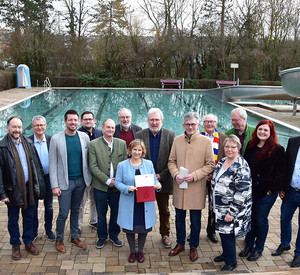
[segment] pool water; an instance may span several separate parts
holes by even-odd
[[[64,120],[64,114],[68,109],[76,109],[80,115],[84,110],[89,110],[94,113],[96,120],[96,126],[100,129],[102,121],[106,118],[111,118],[118,124],[117,113],[119,109],[125,107],[130,109],[133,114],[133,118],[132,123],[147,129],[147,113],[150,108],[157,107],[163,111],[164,117],[163,127],[173,130],[178,135],[182,134],[184,130],[182,126],[184,114],[191,111],[199,113],[201,121],[205,114],[212,113],[218,116],[218,127],[219,131],[224,132],[232,127],[231,122],[231,111],[234,107],[228,104],[206,96],[204,91],[178,91],[141,90],[104,89],[62,89],[58,90],[52,90],[39,95],[31,99],[31,105],[27,108],[22,108],[19,104],[1,111],[0,132],[1,139],[6,133],[6,122],[9,117],[13,115],[20,115],[23,119],[23,130],[25,136],[32,135],[31,120],[34,115],[43,115],[47,121],[47,134],[53,135],[65,129]],[[280,143],[286,147],[288,138],[299,135],[299,132],[280,125],[276,123],[276,130],[278,134]],[[254,126],[263,118],[255,115],[249,114],[248,123]],[[200,130],[202,131],[203,127],[201,123]]]

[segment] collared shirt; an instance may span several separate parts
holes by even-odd
[[[34,134],[34,144],[37,150],[43,169],[45,175],[49,174],[49,154],[47,145],[47,141],[45,136],[44,134],[43,139],[41,143],[39,141]]]
[[[111,160],[110,165],[110,180],[109,178],[106,182],[106,185],[109,185],[111,183],[111,179],[114,177],[114,173],[113,164]],[[104,137],[103,135],[103,138],[106,142],[108,145],[108,147],[110,147],[112,153],[113,147],[113,138],[111,142],[107,141]]]
[[[291,185],[293,188],[300,189],[300,149],[299,147],[295,163],[295,165],[292,178],[291,183]]]
[[[205,136],[208,137],[213,141],[214,141],[215,135],[215,130],[214,133],[211,135],[209,135],[205,130]]]
[[[157,163],[159,151],[160,145],[161,133],[161,129],[157,134],[156,136],[153,135],[151,131],[149,131],[150,149],[151,160],[153,164],[156,173],[157,169]]]
[[[23,168],[25,180],[25,182],[27,182],[29,177],[28,165],[27,163],[26,154],[23,146],[22,141],[23,140],[19,139],[19,144],[14,140],[12,139],[18,151],[21,163]]]
[[[86,133],[89,137],[90,141],[95,139],[96,138],[95,135],[95,129],[96,128],[92,127],[92,132],[91,132],[87,130],[83,127],[81,127],[81,128],[77,130],[82,131]]]

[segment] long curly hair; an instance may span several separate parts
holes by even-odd
[[[260,141],[258,137],[257,136],[257,131],[260,126],[265,124],[269,126],[270,130],[270,137],[266,140],[264,145],[258,154],[257,159],[260,160],[267,156],[269,158],[279,144],[278,141],[277,133],[276,132],[274,123],[270,120],[263,120],[258,123],[258,124],[252,134],[252,137],[249,143],[250,148],[257,146],[257,145]]]

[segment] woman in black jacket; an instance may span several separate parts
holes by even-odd
[[[285,154],[284,149],[279,143],[273,122],[269,120],[262,120],[257,125],[252,135],[252,138],[247,147],[244,157],[250,166],[252,179],[252,193],[253,197],[252,214],[251,230],[246,237],[246,247],[239,254],[240,257],[246,257],[250,261],[255,261],[261,257],[269,227],[268,220],[268,216],[271,209],[276,200],[278,193],[278,191],[283,190],[285,173],[284,164]]]

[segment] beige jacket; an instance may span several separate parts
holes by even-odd
[[[186,210],[199,210],[205,208],[206,192],[206,176],[213,171],[215,165],[212,142],[209,138],[203,136],[197,131],[189,140],[186,135],[182,135],[175,138],[169,158],[168,167],[173,179],[175,179],[176,175],[180,173],[180,167],[182,166],[188,169],[190,174],[192,173],[195,181],[189,184],[188,189],[180,189],[178,184],[174,180],[173,197],[173,203],[176,208]]]

